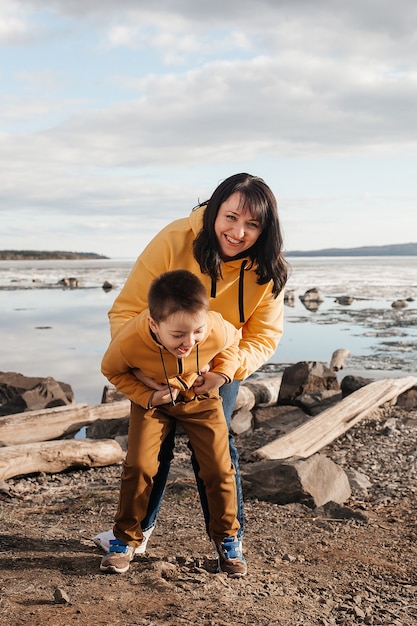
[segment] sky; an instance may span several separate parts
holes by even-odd
[[[135,258],[154,235],[171,220],[187,216],[195,204],[206,199],[223,179],[239,171],[261,176],[276,195],[286,251],[417,242],[417,3],[413,0],[215,0],[204,2],[189,0],[2,0],[0,7],[0,249],[68,250],[101,254],[114,258]]]

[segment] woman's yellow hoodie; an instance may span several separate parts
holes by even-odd
[[[184,398],[191,399],[195,396],[191,388],[195,381],[201,368],[210,363],[210,370],[224,375],[232,381],[239,362],[239,333],[231,324],[225,321],[219,313],[212,311],[207,312],[207,329],[204,339],[195,345],[189,356],[179,359],[166,350],[156,339],[149,326],[149,310],[145,311],[128,321],[113,338],[103,358],[101,368],[104,375],[117,389],[125,394],[130,400],[147,409],[154,391],[139,381],[130,370],[139,367],[144,374],[181,391]]]
[[[239,349],[240,364],[234,378],[242,380],[254,372],[274,354],[283,331],[284,290],[275,299],[272,294],[272,281],[264,285],[257,284],[257,276],[254,269],[246,269],[250,264],[250,258],[243,258],[222,263],[222,278],[213,286],[209,276],[202,273],[193,255],[193,242],[202,227],[203,214],[205,207],[199,207],[191,212],[190,217],[177,220],[168,225],[155,236],[139,256],[124,286],[109,312],[110,325],[112,337],[130,319],[148,307],[147,296],[151,282],[163,272],[180,269],[187,269],[200,278],[210,296],[210,309],[217,311],[236,328],[241,330]]]

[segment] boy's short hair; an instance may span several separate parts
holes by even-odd
[[[176,312],[181,311],[194,314],[202,310],[208,310],[208,298],[206,290],[198,277],[187,270],[174,270],[162,274],[152,282],[148,294],[148,303],[150,314],[156,323],[163,321]]]

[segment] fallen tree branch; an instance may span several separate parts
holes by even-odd
[[[0,418],[0,445],[6,446],[53,440],[77,432],[83,427],[99,419],[108,419],[121,418],[129,415],[130,409],[130,400],[125,400],[116,402],[91,406],[84,404],[74,404],[34,411],[29,411]]]
[[[365,417],[373,410],[385,403],[397,398],[400,394],[417,384],[417,378],[412,376],[404,378],[378,380],[368,384],[349,395],[334,406],[323,411],[314,418],[257,450],[251,455],[256,459],[286,459],[294,456],[303,458],[307,458],[329,444]]]
[[[26,444],[8,447],[0,448],[0,480],[6,480],[12,477],[42,472],[49,473],[58,473],[70,468],[81,467],[101,467],[119,463],[124,457],[124,453],[119,443],[112,439],[101,440],[79,439],[66,440],[44,442],[33,444]]]

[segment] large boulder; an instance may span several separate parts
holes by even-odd
[[[51,377],[27,377],[21,374],[13,372],[0,372],[0,416],[5,416],[17,413],[34,410],[38,410],[71,404],[74,402],[74,392],[69,384],[57,381]]]
[[[297,404],[297,399],[304,394],[308,394],[331,390],[340,391],[340,386],[336,374],[323,363],[315,361],[302,361],[286,368],[283,373],[278,399],[278,404]]]
[[[245,495],[280,504],[299,502],[312,508],[323,505],[331,501],[341,504],[349,499],[351,495],[351,489],[347,475],[343,469],[326,456],[319,454],[315,454],[306,459],[291,458],[287,460],[265,460],[246,465],[242,470],[242,481]]]

